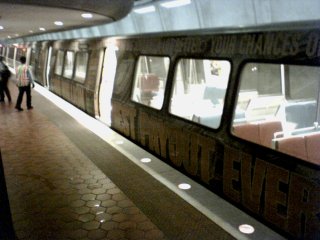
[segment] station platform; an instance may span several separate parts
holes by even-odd
[[[32,110],[26,110],[24,95],[23,105],[24,111],[19,112],[14,108],[18,89],[10,82],[12,102],[0,103],[0,146],[14,230],[17,239],[128,239],[137,240],[178,239],[189,240],[224,239],[283,239],[280,235],[239,210],[230,204],[116,133],[96,119],[90,117],[65,102],[38,84],[32,92]],[[254,233],[245,234],[237,230],[242,223],[254,226]],[[184,190],[177,187],[181,183],[190,184],[191,189]],[[68,110],[62,106],[67,106]]]

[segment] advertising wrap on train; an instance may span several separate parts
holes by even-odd
[[[273,224],[289,232],[295,236],[303,235],[308,239],[320,230],[319,212],[319,202],[320,198],[319,185],[316,181],[280,167],[261,159],[257,158],[255,153],[250,154],[224,144],[212,138],[204,136],[175,124],[167,124],[162,120],[147,113],[141,112],[138,118],[136,109],[113,103],[113,123],[115,128],[122,131],[122,133],[163,158],[169,160],[171,164],[180,169],[204,183],[214,190],[233,202],[239,204],[253,213],[258,215]],[[138,129],[135,124],[139,125]]]
[[[204,51],[209,52],[217,56],[221,55],[221,56],[238,54],[246,56],[249,55],[255,55],[257,56],[262,55],[277,58],[288,56],[293,56],[299,53],[309,58],[320,57],[320,32],[316,31],[307,31],[305,32],[278,32],[280,33],[273,32],[267,33],[243,34],[239,35],[235,34],[218,35],[203,39],[190,37],[182,39],[178,38],[173,38],[163,39],[159,45],[162,45],[160,52],[190,52],[199,53]],[[151,51],[153,47],[147,40],[142,39],[138,44],[142,46],[146,49],[150,48]],[[136,45],[127,45],[125,49],[130,51],[135,49]]]

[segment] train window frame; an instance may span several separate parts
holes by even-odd
[[[134,77],[132,85],[131,96],[131,101],[156,110],[161,110],[164,104],[164,100],[168,78],[171,61],[170,57],[165,55],[139,55],[135,61],[135,66]],[[163,59],[163,67],[164,72],[161,74],[150,71],[151,66],[150,63],[152,64],[152,58],[157,59]],[[142,67],[140,62],[144,58],[148,58],[145,61],[145,73],[144,73],[138,69]],[[144,91],[141,89],[144,88]]]
[[[76,53],[75,60],[74,75],[73,80],[80,83],[84,83],[86,79],[87,75],[89,59],[89,52],[87,51],[80,51]],[[85,69],[84,74],[84,76],[78,76],[77,74],[79,69],[78,60],[79,62],[79,57],[81,54],[85,54],[86,56],[86,60],[85,67],[82,68]]]
[[[254,60],[243,63],[239,71],[238,78],[239,83],[235,99],[230,130],[231,135],[239,139],[253,143],[302,160],[306,162],[319,164],[319,158],[314,156],[314,152],[310,152],[315,148],[316,142],[320,142],[320,80],[316,77],[320,75],[320,67],[316,65],[311,65],[282,62],[262,62]],[[274,69],[269,70],[269,78],[273,78],[276,74],[281,77],[279,78],[281,95],[271,94],[260,94],[259,89],[245,89],[243,86],[244,71],[249,71],[251,66],[250,63],[257,66],[251,69],[253,73],[265,65],[271,65],[278,66],[278,73],[274,73]],[[269,84],[260,80],[260,84]],[[309,81],[304,81],[307,76]],[[256,77],[256,81],[262,78]],[[306,82],[310,85],[306,88]],[[270,84],[267,88],[271,89]],[[254,78],[253,76],[248,82]]]
[[[73,79],[75,66],[75,52],[73,51],[68,50],[65,52],[64,59],[63,68],[63,72],[62,76],[65,78],[69,79]],[[71,56],[71,59],[69,59],[69,56]]]
[[[62,74],[64,63],[64,59],[65,51],[63,50],[58,50],[55,64],[54,73],[59,76],[63,75]]]
[[[168,110],[170,114],[183,120],[216,130],[220,128],[225,105],[226,96],[228,91],[232,69],[232,63],[231,59],[211,58],[180,57],[176,62],[174,68],[174,73],[171,90],[169,108]],[[188,97],[189,93],[185,93],[185,85],[181,75],[179,76],[183,89],[176,89],[176,83],[178,76],[178,72],[184,71],[178,67],[182,60],[187,60],[202,61],[202,65],[203,69],[201,82],[197,82],[192,90],[194,92]],[[174,92],[177,92],[181,90],[179,101],[179,96],[174,96]],[[183,99],[187,101],[188,109],[180,106],[186,105]],[[200,67],[195,62],[194,68]],[[207,106],[204,112],[203,106]],[[201,76],[197,76],[197,78],[201,78]],[[191,81],[188,85],[192,85]],[[197,71],[192,74],[197,74]],[[213,76],[214,75],[218,76],[218,78]],[[227,72],[220,72],[225,71]]]

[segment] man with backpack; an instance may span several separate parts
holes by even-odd
[[[26,57],[22,56],[20,59],[21,64],[17,67],[16,72],[17,85],[19,89],[19,92],[15,108],[19,111],[23,111],[23,108],[21,108],[21,104],[23,99],[24,92],[26,92],[27,102],[26,100],[27,109],[31,110],[33,107],[31,104],[31,86],[33,89],[34,85],[35,87],[32,75],[31,70],[27,64],[26,63]]]

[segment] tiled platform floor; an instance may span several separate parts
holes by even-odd
[[[231,236],[169,190],[141,170],[110,146],[94,136],[40,95],[33,91],[33,110],[20,112],[15,110],[16,88],[11,84],[11,92],[13,96],[13,103],[1,103],[0,108],[0,143],[14,227],[18,239],[135,239],[139,240],[148,239],[193,239],[197,240],[214,239],[233,239]],[[121,185],[126,194],[114,184]]]
[[[35,109],[30,111],[17,112],[14,108],[14,104],[3,103],[0,107],[0,132],[0,143],[3,159],[6,179],[15,231],[18,239],[148,239],[165,239],[164,235],[105,174],[98,169],[48,118]]]

